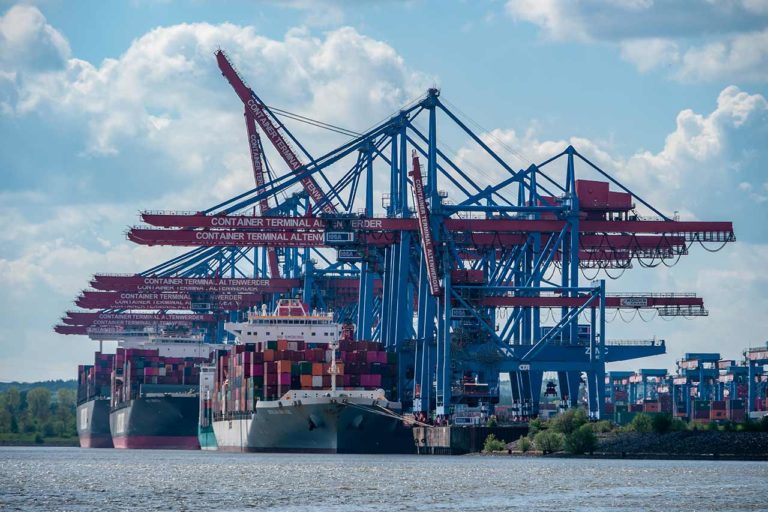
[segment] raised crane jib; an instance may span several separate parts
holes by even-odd
[[[247,129],[249,146],[254,177],[256,187],[263,191],[265,182],[260,147],[260,140],[254,118],[247,107],[244,115]],[[274,278],[280,277],[279,264],[277,254],[274,246],[267,248],[267,258],[270,275]],[[269,209],[268,197],[265,195],[259,202],[259,212],[261,216],[266,215]]]
[[[435,245],[430,224],[429,212],[426,203],[423,180],[420,168],[420,164],[417,151],[413,149],[412,158],[412,171],[409,173],[412,178],[414,202],[417,214],[418,224],[426,266],[427,274],[430,287],[430,291],[433,296],[439,296],[441,292],[438,274]]]
[[[227,58],[223,51],[219,50],[216,53],[217,62],[220,69],[255,120],[259,125],[286,163],[294,173],[303,168],[304,165],[292,147],[269,116],[265,109],[263,104],[255,94],[244,82]],[[336,213],[336,209],[311,175],[305,177],[300,180],[303,187],[315,203],[321,205],[321,209],[327,213]]]

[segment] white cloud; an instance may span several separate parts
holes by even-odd
[[[608,2],[595,0],[509,0],[506,4],[506,11],[513,19],[538,25],[546,37],[556,41],[607,42],[620,44],[622,58],[632,63],[643,73],[658,68],[669,69],[671,77],[684,81],[740,79],[762,82],[768,81],[768,2],[761,0],[729,1],[697,0],[690,2],[640,0],[617,0]]]
[[[124,241],[122,232],[140,208],[202,209],[253,187],[240,101],[218,70],[213,52],[221,46],[267,104],[359,130],[397,110],[402,104],[424,92],[434,79],[411,69],[392,47],[346,26],[320,35],[306,28],[290,29],[283,38],[271,39],[258,34],[253,27],[230,24],[182,24],[157,28],[135,39],[125,52],[96,64],[74,56],[66,41],[36,7],[22,6],[9,9],[0,20],[0,112],[23,120],[46,119],[46,125],[60,125],[62,133],[78,133],[71,141],[84,144],[39,173],[47,174],[46,182],[61,182],[62,188],[36,187],[33,180],[19,180],[0,193],[0,284],[6,292],[0,296],[4,326],[0,331],[0,360],[24,361],[12,349],[16,340],[36,340],[61,359],[61,337],[48,331],[95,272],[138,272],[163,261],[184,249],[136,246]],[[289,127],[316,155],[337,145],[339,137],[291,123]],[[26,375],[36,378],[70,375],[75,356],[66,355],[66,368],[50,360]],[[285,166],[264,138],[265,146],[275,171],[283,175]],[[339,12],[328,11],[325,21],[317,18],[314,5],[306,12],[312,19],[308,26],[329,22]],[[100,196],[124,185],[131,185],[113,203]],[[0,366],[0,381],[14,369],[4,364]]]
[[[680,78],[688,81],[705,80],[711,80],[723,77],[740,77],[746,80],[764,82],[768,81],[768,29],[762,31],[736,35],[734,37],[697,47],[690,47],[681,58],[681,66],[677,74]]]
[[[652,38],[650,39],[636,39],[626,40],[621,42],[621,55],[623,59],[633,63],[637,67],[640,72],[646,72],[661,66],[667,66],[678,63],[680,59],[679,46],[673,41],[661,38]]]
[[[4,68],[9,65],[26,69],[43,70],[60,68],[69,57],[71,52],[68,42],[59,32],[46,22],[45,18],[36,7],[24,5],[17,5],[10,8],[5,14],[0,17],[0,48],[4,48],[0,55],[0,64]]]
[[[262,37],[251,27],[223,24],[196,23],[157,28],[135,40],[123,55],[95,64],[72,57],[61,62],[59,69],[42,73],[6,63],[0,70],[17,75],[14,93],[6,96],[5,109],[24,116],[33,112],[68,120],[79,127],[87,127],[83,157],[119,156],[128,147],[137,147],[145,153],[154,152],[169,160],[168,174],[194,177],[196,187],[172,193],[173,202],[165,206],[182,207],[196,201],[195,209],[251,188],[241,103],[217,68],[213,52],[218,46],[226,50],[247,81],[266,102],[304,115],[359,130],[397,110],[403,104],[424,92],[433,79],[408,68],[401,56],[390,46],[361,34],[351,27],[343,27],[318,37],[305,28],[289,30],[282,40]],[[300,139],[312,138],[311,148],[318,153],[338,145],[340,138],[295,124],[290,127]],[[267,142],[267,152],[279,169],[284,166]],[[37,26],[47,26],[36,8],[29,8],[41,21]]]

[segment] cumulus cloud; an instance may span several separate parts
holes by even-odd
[[[67,43],[48,23],[36,7],[25,7],[20,11],[33,21],[34,36],[15,36],[19,46],[40,46],[45,34],[58,44],[60,58],[43,71],[21,66],[15,61],[3,62],[0,68],[0,87],[5,87],[3,109],[18,116],[34,114],[47,115],[85,131],[81,157],[90,158],[117,157],[129,151],[152,153],[164,159],[166,176],[193,177],[199,186],[173,191],[174,207],[202,207],[252,187],[241,103],[218,70],[213,53],[217,48],[225,49],[246,80],[266,102],[312,117],[360,130],[390,114],[407,101],[423,93],[434,80],[410,68],[392,47],[345,26],[318,36],[306,28],[290,29],[282,39],[271,39],[258,34],[253,27],[230,24],[183,24],[157,28],[136,39],[122,55],[95,64],[69,55]],[[320,153],[338,145],[340,138],[287,122],[299,139],[312,139],[311,150]],[[130,171],[151,180],[160,178],[152,167]],[[283,163],[267,143],[267,153],[279,169]],[[4,15],[4,25],[13,22],[19,9],[15,8]]]
[[[360,131],[397,110],[402,104],[422,94],[435,79],[410,68],[392,47],[346,26],[325,32],[307,28],[289,29],[283,37],[269,39],[248,25],[196,23],[155,28],[135,39],[123,53],[92,63],[73,53],[63,35],[50,25],[37,7],[22,5],[0,14],[0,106],[4,127],[38,124],[34,138],[39,141],[48,128],[66,151],[57,157],[45,152],[28,151],[11,159],[9,141],[2,147],[10,165],[0,195],[0,284],[7,292],[0,297],[0,305],[5,313],[0,331],[0,359],[22,361],[12,349],[17,339],[54,349],[62,340],[49,330],[93,272],[134,272],[144,270],[178,253],[180,249],[136,246],[124,241],[123,229],[136,221],[136,211],[145,208],[202,209],[254,187],[243,120],[243,105],[218,70],[213,52],[222,47],[252,87],[268,104]],[[291,130],[317,155],[339,144],[339,138],[286,120]],[[291,5],[306,10],[310,27],[338,21],[332,8],[319,20],[317,8],[300,1]],[[284,174],[286,167],[265,139],[266,152],[276,173]],[[37,369],[50,375],[69,376],[74,359],[61,371],[51,363]],[[3,379],[11,368],[1,365]]]
[[[17,5],[10,8],[4,15],[0,16],[0,47],[4,48],[0,56],[0,64],[5,69],[12,67],[38,71],[45,70],[58,69],[62,67],[70,56],[71,52],[68,42],[60,32],[47,23],[46,19],[36,7],[24,5]]]
[[[765,68],[768,61],[768,3],[763,0],[696,0],[692,2],[680,2],[672,0],[613,0],[609,1],[587,0],[509,0],[506,4],[506,11],[513,19],[538,25],[546,37],[556,41],[606,42],[620,44],[622,57],[644,72],[659,68],[670,69],[670,75],[677,79],[686,81],[728,79],[741,79],[765,82],[768,78]]]

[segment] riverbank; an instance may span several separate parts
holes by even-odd
[[[4,433],[0,435],[0,446],[33,447],[79,447],[79,437],[39,437],[34,434],[14,434]]]
[[[768,461],[768,432],[681,431],[661,434],[657,433],[613,432],[598,435],[596,448],[590,454],[574,455],[561,451],[545,455],[539,451],[531,450],[523,453],[518,446],[518,441],[507,444],[507,454],[515,456],[583,458],[690,460],[733,460]]]

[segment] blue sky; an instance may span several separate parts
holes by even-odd
[[[610,323],[609,338],[666,337],[669,355],[626,365],[671,367],[684,351],[719,351],[730,358],[768,338],[765,260],[768,256],[768,102],[768,3],[764,0],[687,1],[615,0],[456,2],[308,2],[188,2],[137,0],[129,2],[0,2],[0,380],[73,377],[75,365],[90,360],[94,344],[85,338],[57,336],[50,330],[92,273],[140,271],[174,254],[175,249],[136,247],[125,241],[123,233],[141,208],[199,209],[251,186],[240,105],[217,70],[212,52],[219,45],[231,54],[253,87],[271,104],[354,129],[364,129],[437,84],[445,98],[526,159],[540,161],[571,143],[665,212],[679,211],[684,218],[734,221],[739,242],[714,255],[696,248],[673,269],[634,269],[608,287],[614,291],[692,291],[703,295],[712,314],[707,319]],[[446,133],[446,142],[468,166],[482,170],[486,163],[466,137]],[[297,133],[317,153],[339,141],[296,126]]]

